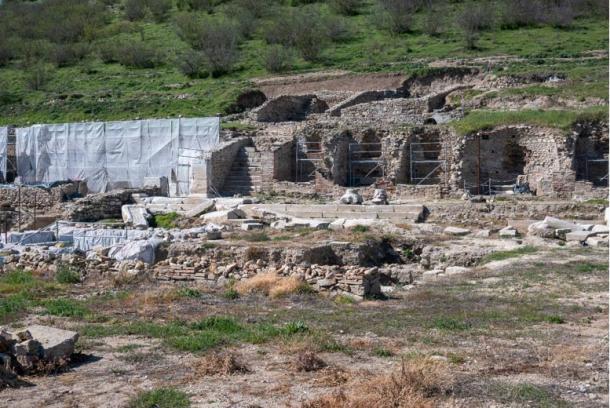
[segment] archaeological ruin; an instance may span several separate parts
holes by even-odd
[[[452,125],[465,117],[465,105],[482,103],[463,98],[467,92],[509,88],[545,81],[549,78],[499,78],[475,68],[445,67],[425,76],[405,78],[396,74],[376,74],[366,77],[366,85],[358,86],[359,76],[352,74],[260,80],[256,89],[239,97],[231,114],[227,117],[60,124],[0,128],[0,194],[5,267],[52,268],[67,260],[96,277],[147,274],[158,281],[203,283],[214,286],[268,272],[300,278],[318,290],[361,298],[380,294],[382,284],[412,283],[415,276],[442,274],[446,268],[471,266],[491,249],[460,249],[442,261],[428,245],[435,235],[460,236],[472,232],[449,224],[467,224],[481,229],[476,237],[516,237],[529,234],[587,245],[607,245],[607,227],[593,227],[602,209],[586,203],[608,198],[608,122],[584,120],[566,129],[523,123],[488,125],[467,133]],[[406,228],[419,237],[407,249],[421,260],[414,266],[385,239],[354,244],[341,238],[354,229],[380,228],[390,234]],[[296,231],[301,229],[334,231],[334,238],[320,243],[268,241],[267,231]],[[547,216],[558,215],[590,221],[590,225],[571,223],[559,225]],[[516,226],[515,219],[529,219],[544,223],[532,229]],[[159,225],[158,215],[178,218],[169,226]]]

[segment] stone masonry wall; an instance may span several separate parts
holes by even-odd
[[[194,172],[194,185],[198,186],[198,190],[204,193],[212,193],[221,189],[230,170],[235,157],[240,149],[251,144],[251,140],[246,137],[240,137],[222,143],[204,157],[205,163],[204,171]]]

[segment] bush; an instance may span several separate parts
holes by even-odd
[[[142,20],[146,16],[147,8],[146,4],[146,0],[126,0],[125,4],[125,8],[124,10],[126,18],[130,21],[135,21]]]
[[[25,72],[25,80],[28,87],[32,90],[36,91],[41,90],[50,82],[53,77],[55,72],[52,66],[48,65],[49,64],[38,63]]]
[[[323,25],[324,17],[315,9],[306,7],[295,11],[292,11],[276,16],[266,28],[264,35],[268,44],[279,44],[289,47],[293,47],[297,49],[305,60],[312,61],[317,60],[328,39],[327,28]]]
[[[266,70],[273,73],[284,72],[292,69],[294,62],[294,53],[292,49],[278,44],[268,47],[263,57],[263,64]]]
[[[500,8],[500,20],[502,28],[514,28],[530,26],[538,24],[543,20],[544,10],[541,3],[528,0],[504,0]]]
[[[382,28],[396,34],[409,32],[412,30],[413,18],[414,14],[418,11],[420,4],[419,0],[378,0],[378,4],[376,12],[374,16],[378,25]]]
[[[214,77],[230,72],[233,68],[239,57],[238,48],[240,36],[239,28],[233,23],[227,20],[215,18],[208,18],[203,21],[199,21],[196,17],[186,14],[177,16],[178,33],[181,38],[190,43],[192,47],[201,52],[208,69]]]
[[[72,66],[86,57],[89,53],[89,49],[86,44],[57,44],[50,52],[49,61],[54,63],[56,66],[61,67]]]
[[[332,10],[337,13],[344,15],[351,16],[359,14],[361,9],[364,4],[364,0],[330,0],[329,5]]]
[[[215,5],[217,4],[217,0],[178,0],[177,6],[179,10],[186,10],[205,11],[209,13],[213,11]]]
[[[81,279],[80,276],[80,272],[76,269],[67,265],[61,265],[58,269],[55,277],[57,282],[64,284],[72,284],[79,283]]]
[[[155,21],[160,22],[164,21],[167,17],[169,12],[172,8],[173,4],[173,0],[148,0],[147,3],[149,9],[152,14]]]
[[[190,78],[204,78],[208,76],[208,74],[205,69],[205,59],[202,53],[192,50],[182,55],[178,63],[179,68],[182,73]]]
[[[336,42],[346,41],[352,38],[353,35],[351,27],[348,23],[346,19],[341,17],[335,16],[328,16],[323,19],[323,24],[327,34],[327,36],[331,41]]]
[[[430,9],[426,14],[423,21],[422,30],[424,33],[430,36],[438,36],[443,33],[443,29],[445,24],[444,12],[439,10],[434,9]]]
[[[477,46],[477,42],[480,31],[488,28],[492,25],[493,19],[493,10],[484,5],[476,3],[470,3],[464,7],[464,10],[458,15],[457,20],[458,25],[463,32],[467,49],[475,49]]]
[[[114,59],[122,65],[135,68],[153,68],[160,65],[162,62],[162,57],[157,49],[143,41],[133,41],[119,45],[114,50],[115,54]]]

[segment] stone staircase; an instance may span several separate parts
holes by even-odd
[[[231,196],[236,194],[249,195],[262,191],[263,185],[263,169],[267,167],[272,167],[274,163],[268,163],[268,158],[265,158],[263,153],[256,151],[254,147],[243,147],[238,152],[233,162],[229,172],[225,180],[224,185],[220,192],[224,196]]]

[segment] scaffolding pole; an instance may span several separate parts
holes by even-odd
[[[350,187],[355,187],[362,184],[360,182],[356,183],[356,177],[355,173],[358,169],[366,171],[365,175],[361,177],[358,181],[372,177],[376,179],[383,178],[385,177],[385,160],[383,156],[382,146],[381,143],[353,143],[348,145],[348,183]],[[381,172],[381,176],[372,176],[377,172]]]

